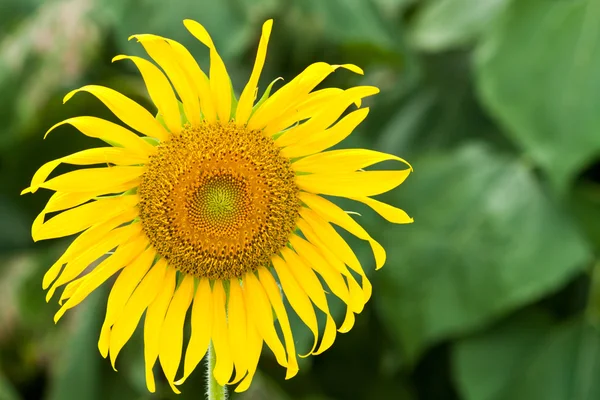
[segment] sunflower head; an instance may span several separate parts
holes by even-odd
[[[370,244],[377,269],[385,262],[385,250],[350,215],[325,196],[344,197],[367,205],[393,224],[413,222],[404,211],[372,198],[401,184],[413,169],[398,156],[362,149],[327,150],[347,137],[367,116],[369,108],[361,108],[363,98],[379,93],[374,86],[314,89],[329,75],[340,68],[362,75],[362,70],[354,65],[313,64],[272,94],[273,81],[257,103],[258,81],[265,61],[272,20],[264,23],[254,68],[238,99],[232,96],[231,80],[209,34],[198,22],[185,20],[185,27],[210,51],[210,70],[207,76],[184,46],[170,39],[153,35],[133,35],[152,59],[120,55],[113,60],[131,60],[140,72],[156,109],[156,116],[130,99],[107,87],[88,85],[67,94],[65,102],[81,91],[94,95],[112,111],[122,124],[93,117],[74,117],[58,123],[47,132],[68,123],[87,136],[101,139],[111,146],[88,149],[46,163],[35,174],[25,193],[44,188],[55,192],[32,225],[34,241],[79,234],[43,277],[48,300],[64,285],[55,321],[83,300],[110,277],[118,275],[111,290],[98,345],[101,354],[114,362],[144,315],[144,349],[147,389],[155,391],[153,368],[158,360],[173,391],[185,381],[212,345],[216,362],[211,371],[219,385],[238,384],[236,391],[247,390],[256,371],[263,344],[271,349],[278,363],[287,368],[287,379],[298,372],[297,353],[287,313],[294,311],[313,333],[314,342],[307,354],[319,354],[331,346],[338,332],[347,332],[371,295],[371,285],[357,257],[333,224]],[[326,292],[338,297],[347,305],[345,317],[340,323],[330,314]],[[368,170],[370,166],[391,159],[409,167],[396,170]],[[61,163],[92,166],[49,178],[53,171]],[[183,326],[190,310],[192,331],[184,352]],[[325,326],[318,325],[317,313],[325,314]]]

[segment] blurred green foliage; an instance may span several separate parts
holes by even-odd
[[[339,336],[334,346],[323,355],[302,360],[300,375],[287,382],[270,353],[264,352],[256,382],[246,394],[232,396],[241,399],[333,399],[600,400],[600,117],[600,0],[249,0],[0,0],[0,327],[0,400],[201,399],[204,392],[204,371],[199,367],[177,398],[161,381],[156,395],[148,394],[144,384],[142,341],[138,331],[120,357],[116,374],[97,352],[96,343],[105,309],[106,291],[100,290],[56,326],[51,319],[58,306],[45,304],[40,278],[70,240],[32,244],[28,227],[49,194],[19,197],[34,171],[46,161],[89,146],[92,140],[63,127],[43,142],[42,135],[52,124],[73,115],[93,115],[114,119],[98,101],[85,94],[63,106],[60,98],[69,90],[89,82],[114,87],[153,110],[140,77],[129,63],[109,63],[114,54],[143,54],[141,46],[126,39],[134,33],[157,33],[183,42],[206,68],[209,53],[184,30],[183,18],[197,19],[208,28],[225,60],[238,94],[250,73],[262,22],[272,16],[276,21],[260,88],[279,76],[289,80],[311,62],[354,63],[366,69],[364,78],[340,70],[326,82],[334,87],[374,83],[382,93],[367,102],[373,112],[343,147],[367,147],[394,153],[410,161],[416,170],[406,183],[383,199],[403,208],[416,219],[414,225],[392,226],[367,209],[345,203],[362,214],[359,219],[388,250],[387,266],[373,275],[374,296],[350,333]],[[366,269],[373,270],[373,262],[366,243],[352,242]],[[310,335],[298,325],[296,338],[300,349],[307,346]]]

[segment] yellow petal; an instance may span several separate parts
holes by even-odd
[[[194,83],[192,88],[195,90],[196,95],[200,100],[200,104],[203,116],[207,122],[211,123],[216,121],[216,109],[211,96],[210,84],[207,76],[200,68],[194,58],[184,46],[174,40],[166,39],[169,44],[172,48],[174,52],[174,58],[185,72],[188,77],[188,79]]]
[[[328,334],[327,338],[324,337],[318,350],[313,354],[317,355],[323,352],[332,345],[335,338],[335,324],[331,316],[324,290],[318,278],[312,270],[312,269],[305,265],[295,252],[289,248],[284,248],[281,252],[284,258],[289,266],[289,270],[305,292],[317,307],[326,314],[327,320],[326,333]],[[333,327],[330,326],[333,322]]]
[[[137,322],[146,307],[148,308],[145,318],[144,327],[144,347],[145,369],[146,384],[149,391],[155,393],[155,384],[153,372],[153,368],[158,357],[159,351],[160,335],[167,309],[172,298],[176,283],[176,270],[168,265],[165,260],[161,259],[151,270],[142,283],[147,279],[154,270],[158,267],[157,276],[152,276],[152,280],[144,289],[147,300],[143,298],[144,292],[140,291],[140,298],[135,299],[136,301],[132,307],[135,307]],[[141,288],[141,284],[133,295]],[[177,389],[172,389],[177,393],[180,393]],[[113,351],[111,345],[111,360]],[[141,309],[139,316],[137,311]]]
[[[138,285],[151,266],[156,255],[156,251],[152,248],[148,248],[128,266],[121,272],[110,292],[107,303],[107,309],[104,321],[102,326],[98,345],[101,355],[106,358],[108,354],[110,342],[110,329],[120,316],[127,302]]]
[[[369,108],[363,108],[358,110],[351,112],[340,120],[333,126],[328,129],[321,132],[314,132],[306,136],[305,139],[282,149],[280,153],[283,157],[291,158],[295,158],[317,153],[337,144],[349,136],[356,127],[365,119],[369,112]]]
[[[248,364],[246,351],[247,345],[247,334],[246,309],[240,284],[239,279],[231,279],[230,284],[227,313],[228,319],[228,325],[229,341],[233,360],[235,368],[235,378],[227,384],[236,384],[244,377],[248,369],[247,364]]]
[[[306,357],[314,352],[318,342],[319,334],[318,325],[315,312],[312,304],[308,296],[295,279],[292,274],[289,267],[283,259],[276,255],[272,257],[272,263],[276,271],[284,293],[290,304],[296,313],[313,334],[314,338],[313,346],[309,352],[301,357]]]
[[[76,93],[82,91],[91,93],[104,103],[119,119],[132,128],[145,135],[154,137],[160,140],[167,140],[170,135],[154,117],[145,109],[134,101],[114,90],[109,88],[95,85],[88,85],[78,89],[74,90],[67,94],[63,100],[64,104]]]
[[[191,337],[186,352],[184,364],[184,376],[175,383],[179,385],[186,380],[206,354],[212,333],[213,319],[213,313],[212,294],[209,280],[205,278],[201,278],[196,291],[192,308],[191,325]]]
[[[42,212],[45,214],[72,208],[88,202],[88,201],[105,194],[105,193],[93,191],[95,192],[55,192],[48,201]],[[129,183],[128,183],[119,188],[117,186],[116,188],[115,194],[121,194],[128,189]],[[35,229],[31,230],[35,232]]]
[[[210,36],[206,30],[202,25],[195,21],[187,19],[183,22],[186,27],[196,38],[210,49],[210,85],[213,101],[216,106],[218,118],[224,123],[230,121],[231,105],[231,97],[232,89],[230,80],[225,66]]]
[[[152,63],[140,57],[132,56],[118,55],[113,58],[112,62],[127,59],[132,60],[139,70],[146,85],[150,97],[157,108],[159,113],[164,119],[166,125],[172,133],[180,133],[181,129],[181,118],[178,103],[172,88],[169,82],[162,72]]]
[[[278,363],[287,368],[287,361],[285,355],[285,351],[274,327],[273,315],[271,305],[268,298],[258,280],[251,271],[244,276],[244,297],[248,305],[248,309],[252,310],[256,327],[259,333],[263,338],[267,345],[273,352]]]
[[[259,279],[273,307],[283,334],[288,358],[288,365],[286,375],[286,379],[289,379],[296,375],[299,369],[296,354],[294,340],[291,328],[280,290],[270,271],[266,267],[261,267],[258,269]]]
[[[354,72],[361,73],[362,71],[353,65],[347,64],[340,66],[319,62],[310,65],[302,72],[291,81],[278,90],[263,103],[254,113],[248,123],[248,129],[263,129],[269,122],[283,114],[291,107],[293,107],[305,100],[306,95],[326,78],[330,74],[340,67],[348,69]]]
[[[132,242],[119,246],[113,255],[105,259],[92,270],[89,274],[85,276],[85,280],[55,315],[54,320],[56,323],[67,310],[76,306],[103,283],[126,265],[143,251],[149,244],[148,239],[143,235],[132,240]]]
[[[66,286],[59,300],[59,304],[61,305],[73,295],[85,280],[86,276],[77,279],[71,282],[67,285]]]
[[[250,116],[252,110],[258,83],[264,64],[266,57],[268,43],[272,28],[273,20],[269,19],[262,25],[262,33],[258,48],[257,54],[254,66],[249,80],[241,94],[238,104],[236,114],[236,122],[240,125],[246,124]]]
[[[313,173],[344,172],[353,172],[378,163],[389,160],[393,160],[402,162],[411,167],[405,160],[393,155],[372,150],[362,149],[339,149],[320,153],[305,157],[293,163],[292,165],[295,171],[299,171]]]
[[[248,368],[248,373],[244,379],[240,383],[234,391],[238,393],[246,391],[249,387],[255,374],[262,350],[263,341],[257,330],[255,322],[254,322],[252,313],[248,313],[247,317],[247,342],[248,346],[247,350]]]
[[[286,112],[269,122],[263,132],[269,136],[273,135],[287,128],[296,123],[313,116],[324,107],[328,105],[331,100],[337,98],[344,90],[337,88],[326,88],[311,93],[307,95],[305,100],[294,107],[290,107]]]
[[[354,270],[362,270],[360,263],[356,256],[350,247],[331,225],[312,210],[303,207],[300,212],[301,218],[298,225],[302,230],[301,224],[303,227],[304,222],[308,223],[315,233],[326,243],[333,253],[337,255],[344,263]]]
[[[328,246],[334,254],[353,270],[361,276],[363,285],[364,297],[363,305],[371,297],[372,287],[368,280],[364,271],[361,266],[359,261],[350,247],[346,242],[328,222],[324,220],[313,211],[305,208],[301,210],[301,217],[304,219],[300,221],[298,225],[301,229],[306,221],[316,234],[320,237],[322,241],[326,241]],[[347,276],[349,279],[351,276]]]
[[[312,193],[329,195],[343,197],[360,197],[377,195],[391,190],[398,186],[409,176],[410,169],[396,171],[372,171],[341,173],[301,175],[296,177],[296,182],[299,188]]]
[[[398,224],[413,223],[414,219],[408,216],[405,211],[390,205],[368,197],[351,197],[351,199],[361,202],[372,208],[375,211],[384,218],[390,222]]]
[[[98,138],[107,142],[117,144],[131,151],[141,155],[147,155],[156,153],[156,148],[142,139],[136,134],[121,126],[106,120],[89,116],[82,116],[67,119],[56,124],[47,131],[44,138],[52,131],[59,126],[66,124],[70,124],[80,131],[80,132],[89,137]]]
[[[60,286],[67,283],[76,278],[87,268],[93,263],[112,249],[141,234],[141,226],[138,222],[115,229],[108,235],[96,242],[90,245],[86,250],[82,252],[76,257],[69,261],[56,281],[52,285],[47,293],[46,302],[52,297],[56,289]]]
[[[177,63],[177,56],[174,50],[168,43],[166,39],[153,35],[133,35],[130,39],[135,38],[141,43],[151,58],[162,68],[174,87],[182,101],[185,114],[189,122],[194,126],[199,125],[201,120],[199,99],[193,88],[194,81],[188,76],[183,68]]]
[[[137,210],[131,209],[129,211],[111,218],[109,218],[102,222],[93,226],[78,236],[67,249],[46,273],[43,279],[43,289],[47,289],[50,285],[58,276],[63,265],[68,262],[74,259],[105,237],[107,233],[126,222],[131,221],[137,214]]]
[[[214,319],[212,339],[216,356],[216,363],[212,372],[215,379],[222,387],[230,380],[233,369],[233,362],[230,347],[226,313],[226,296],[221,280],[215,280],[213,288],[213,293]]]
[[[91,202],[63,212],[55,216],[40,226],[39,230],[33,233],[33,239],[36,241],[67,236],[80,232],[96,224],[121,214],[128,210],[133,209],[140,199],[137,195],[129,195],[107,198]]]
[[[191,304],[194,293],[194,277],[191,275],[186,275],[177,289],[169,305],[160,333],[159,356],[159,360],[168,382],[175,392],[174,384],[175,378],[181,359],[183,347],[183,334],[185,318],[188,310]]]
[[[350,308],[351,307],[348,307],[346,313],[345,319],[342,325],[338,330],[341,333],[345,333],[349,332],[352,328],[355,322],[355,318],[353,313]]]
[[[306,122],[288,130],[274,141],[278,146],[283,147],[304,140],[307,134],[321,131],[326,129],[337,121],[345,110],[353,103],[365,97],[379,93],[379,89],[372,86],[362,86],[358,87],[354,87],[343,92],[336,98],[329,101],[327,106],[323,107]]]
[[[319,251],[315,246],[304,239],[294,234],[290,237],[290,242],[297,253],[307,266],[312,267],[315,271],[319,273],[331,291],[346,304],[349,304],[350,300],[348,288],[340,272],[327,261],[325,257],[321,255]]]
[[[39,187],[56,191],[71,192],[79,192],[104,191],[104,193],[114,193],[117,187],[121,188],[125,183],[130,183],[130,188],[137,186],[139,182],[138,178],[146,171],[146,167],[140,166],[113,166],[115,167],[81,169],[66,173],[58,176],[40,184]]]
[[[65,210],[70,208],[75,207],[87,202],[97,196],[94,192],[55,192],[50,198],[44,208],[43,213],[47,213]]]
[[[301,219],[298,223],[298,225],[304,235],[309,241],[328,262],[331,266],[345,277],[352,285],[356,284],[356,280],[346,267],[343,261],[331,249],[328,235],[322,235],[323,232],[320,229],[318,235],[306,221]],[[364,308],[365,298],[362,291],[356,292],[351,285],[349,288],[349,302],[346,302],[354,312],[358,312]],[[368,290],[369,283],[365,281]]]
[[[147,161],[147,156],[141,156],[126,149],[122,148],[94,148],[81,151],[52,161],[46,163],[39,168],[34,175],[31,182],[30,189],[32,193],[36,191],[41,183],[43,183],[56,167],[62,163],[78,165],[108,164],[123,165],[129,165],[142,164]]]
[[[376,262],[376,269],[381,268],[385,262],[386,258],[386,253],[383,247],[376,241],[351,217],[343,210],[328,200],[320,196],[305,192],[301,192],[299,196],[300,200],[304,202],[308,207],[312,209],[324,219],[341,227],[362,240],[368,241],[371,246]]]

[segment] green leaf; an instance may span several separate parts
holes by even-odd
[[[558,188],[564,188],[574,174],[588,163],[600,150],[600,114],[598,110],[600,99],[600,30],[597,18],[600,13],[600,2],[596,0],[556,1],[532,0],[528,1],[512,1],[496,27],[487,34],[476,54],[476,66],[481,97],[489,109],[507,129],[512,138],[547,172]]]
[[[466,45],[477,39],[481,32],[488,28],[509,0],[438,0],[428,2],[420,11],[416,18],[410,34],[414,46],[422,50],[436,52]]]
[[[332,0],[326,1],[318,0],[298,1],[309,15],[302,22],[306,24],[312,18],[316,29],[324,27],[324,38],[342,43],[370,43],[382,48],[395,48],[395,41],[390,28],[372,0]]]
[[[20,400],[21,398],[16,390],[11,383],[6,378],[0,370],[0,399],[5,400]]]
[[[410,360],[414,360],[428,346],[449,337],[465,333],[489,323],[495,319],[556,289],[581,270],[591,258],[591,250],[573,224],[546,195],[530,170],[523,162],[495,153],[480,145],[469,145],[454,151],[413,160],[415,174],[396,192],[405,194],[387,201],[405,209],[416,221],[410,226],[385,225],[380,234],[388,252],[389,264],[376,275],[378,290],[376,300],[383,320]]]
[[[465,400],[529,400],[533,399],[556,400],[572,399],[581,400],[600,399],[600,331],[581,318],[552,327],[547,318],[534,314],[525,314],[490,331],[461,341],[454,348],[453,359],[455,375],[459,390]]]
[[[105,290],[97,289],[85,302],[72,311],[71,320],[65,318],[59,322],[63,324],[69,324],[70,331],[64,341],[58,343],[60,356],[53,360],[54,375],[51,384],[51,389],[48,396],[48,400],[99,400],[103,398],[101,394],[102,387],[100,376],[100,362],[105,362],[97,351],[97,342],[103,313],[99,311],[104,309],[99,305],[107,299],[103,294]]]
[[[108,0],[98,4],[97,13],[102,14],[102,18],[113,27],[118,47],[128,54],[133,53],[140,55],[145,54],[142,46],[127,41],[129,35],[152,32],[176,40],[188,48],[192,54],[204,60],[208,60],[208,51],[183,26],[183,19],[192,19],[202,23],[212,37],[219,52],[226,61],[241,54],[252,42],[257,25],[251,24],[245,13],[243,8],[233,2],[225,1],[216,3],[210,0],[176,0],[169,2],[167,7],[166,2],[159,0],[148,0],[141,2],[124,2],[117,0]]]
[[[586,233],[590,241],[594,246],[597,251],[600,251],[600,184],[582,181],[575,185],[571,193],[571,207],[584,232]]]

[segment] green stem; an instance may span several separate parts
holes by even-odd
[[[227,395],[227,390],[226,386],[222,386],[215,380],[213,372],[214,368],[216,364],[216,354],[211,340],[208,350],[207,359],[207,388],[208,400],[226,400],[228,396]]]

